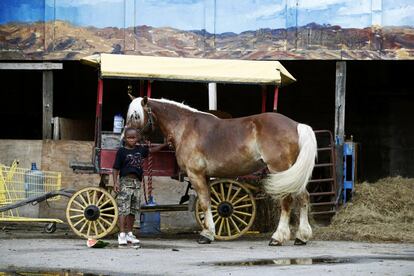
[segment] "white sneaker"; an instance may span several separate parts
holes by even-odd
[[[121,232],[118,236],[118,242],[119,246],[126,246],[127,244],[127,238],[125,233],[123,232]]]
[[[140,243],[140,242],[132,232],[128,232],[128,234],[126,236],[126,240],[128,243],[132,243],[134,245],[139,245]]]

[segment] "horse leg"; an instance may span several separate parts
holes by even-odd
[[[269,243],[270,246],[275,246],[282,245],[282,243],[290,239],[290,233],[289,222],[290,218],[291,206],[293,200],[291,196],[289,195],[280,200],[281,206],[281,214],[278,226],[276,232],[273,234],[271,239]]]
[[[210,192],[206,179],[204,175],[200,175],[189,172],[187,174],[197,194],[199,201],[200,206],[204,213],[204,221],[203,228],[200,234],[200,239],[199,237],[198,243],[203,244],[207,244],[211,243],[214,239],[215,233],[215,227],[211,209],[211,205]]]
[[[300,211],[300,219],[298,231],[296,233],[295,245],[306,245],[307,241],[312,237],[312,230],[308,220],[309,202],[309,192],[305,191],[303,192],[297,196],[297,199],[299,203]]]

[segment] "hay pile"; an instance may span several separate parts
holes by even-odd
[[[314,227],[314,238],[324,240],[340,240],[367,241],[376,242],[381,241],[404,242],[414,242],[414,179],[409,179],[398,177],[386,178],[374,183],[365,183],[355,185],[355,192],[352,201],[348,203],[345,207],[342,206],[337,214],[333,217],[332,222],[328,227]]]

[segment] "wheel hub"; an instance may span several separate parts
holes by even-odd
[[[94,205],[90,205],[85,208],[84,213],[85,218],[90,221],[94,221],[98,219],[100,215],[100,212],[98,207]]]
[[[230,217],[232,215],[233,211],[233,206],[228,202],[221,202],[218,207],[218,212],[221,217]]]

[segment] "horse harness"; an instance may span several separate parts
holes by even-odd
[[[139,131],[140,136],[143,133],[148,129],[153,130],[154,122],[154,118],[152,114],[151,108],[149,106],[147,111],[143,110],[147,113],[148,118],[146,123]]]

